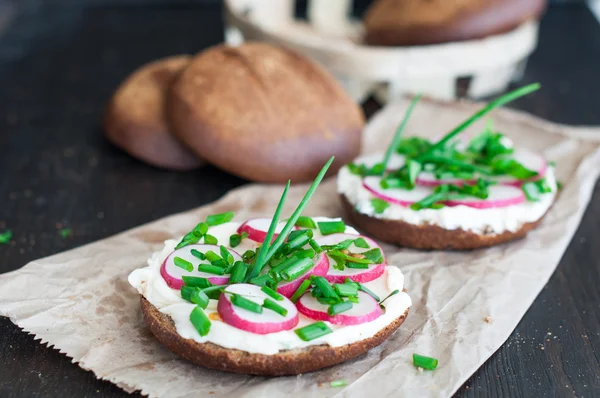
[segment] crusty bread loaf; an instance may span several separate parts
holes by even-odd
[[[296,182],[312,180],[327,160],[334,154],[337,159],[328,171],[332,174],[358,154],[364,119],[361,110],[328,72],[305,58],[291,51],[261,43],[246,43],[239,47],[217,46],[198,54],[172,86],[168,102],[168,117],[173,132],[197,154],[211,163],[231,173],[250,180],[266,182],[284,182],[290,179]]]
[[[348,220],[359,230],[368,236],[390,243],[409,248],[435,250],[467,250],[493,246],[522,238],[539,224],[543,217],[538,221],[524,224],[516,232],[506,231],[502,233],[479,234],[461,229],[451,230],[445,229],[435,225],[426,224],[420,225],[411,224],[401,220],[390,220],[377,218],[358,212],[345,196],[341,195],[342,204]]]
[[[394,46],[403,46],[436,44],[455,41],[472,40],[507,32],[514,29],[526,21],[532,19],[538,19],[546,6],[546,0],[378,0],[372,4],[365,14],[364,23],[366,34],[366,42],[371,45]]]
[[[267,376],[273,376],[294,375],[313,371],[351,359],[366,352],[370,349],[380,344],[399,328],[408,314],[408,310],[388,326],[380,331],[373,337],[354,343],[335,348],[328,345],[321,345],[284,351],[271,355],[255,354],[233,349],[229,349],[210,343],[200,343],[182,337],[177,333],[173,321],[169,316],[162,313],[141,295],[141,307],[146,321],[151,331],[160,342],[176,354],[198,365],[210,368],[229,372]]]
[[[178,170],[189,170],[197,167],[202,163],[194,154],[169,133],[165,115],[165,96],[168,88],[174,79],[189,63],[191,58],[186,55],[181,55],[158,60],[145,65],[133,72],[118,88],[109,102],[104,119],[104,128],[106,136],[111,142],[131,155],[155,166]]]

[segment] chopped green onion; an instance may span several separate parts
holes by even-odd
[[[210,244],[214,245],[218,244],[218,242],[217,238],[212,235],[208,234],[205,234],[204,237],[204,243],[206,244]]]
[[[205,294],[211,299],[218,299],[224,289],[224,286],[212,286],[204,289],[202,289]]]
[[[348,262],[344,265],[348,268],[351,269],[368,269],[369,267],[369,263],[360,263]]]
[[[216,275],[224,275],[226,271],[226,269],[218,266],[206,264],[200,264],[198,267],[198,271]]]
[[[438,364],[438,359],[420,355],[415,353],[413,355],[413,362],[416,367],[418,367],[429,370],[434,370],[437,368]]]
[[[301,247],[307,244],[309,241],[311,237],[308,236],[308,234],[302,234],[300,235],[290,239],[286,245],[287,250],[285,251],[289,252],[292,251],[297,248]]]
[[[284,299],[284,297],[280,294],[278,293],[274,290],[266,286],[263,286],[260,290],[274,299],[278,301],[283,301]]]
[[[371,205],[373,209],[376,214],[380,214],[384,212],[386,209],[390,207],[390,203],[386,201],[379,198],[371,198],[370,201]]]
[[[70,236],[72,235],[72,229],[68,228],[64,228],[59,230],[59,233],[63,239],[65,239]]]
[[[380,264],[384,262],[383,254],[382,253],[380,248],[375,248],[361,253],[366,259],[370,261],[374,264]]]
[[[221,259],[221,257],[211,250],[209,250],[204,254],[206,259],[207,260],[211,263]]]
[[[279,277],[280,272],[287,268],[299,260],[296,256],[293,256],[288,258],[269,271],[269,275],[272,277]]]
[[[332,305],[337,303],[341,301],[341,299],[331,298],[322,297],[318,296],[320,297],[316,297],[318,302],[322,304],[328,305]]]
[[[362,258],[356,257],[349,255],[345,255],[342,253],[339,254],[343,254],[345,257],[347,262],[361,264],[373,264],[373,261],[367,258]]]
[[[387,166],[392,155],[392,154],[396,152],[399,145],[402,133],[412,113],[415,106],[421,97],[421,94],[417,94],[413,99],[410,104],[405,113],[403,119],[396,130],[393,138],[391,143],[387,149],[382,164],[382,168],[381,175],[387,168]]]
[[[210,321],[200,306],[196,306],[192,311],[190,315],[190,320],[193,325],[200,335],[201,336],[205,336],[209,333],[211,325]]]
[[[358,284],[359,286],[358,285],[359,290],[363,291],[363,292],[368,294],[372,297],[377,301],[379,302],[380,300],[379,296],[362,284]]]
[[[252,250],[247,250],[243,253],[242,258],[245,262],[248,262],[256,256],[256,252]]]
[[[304,341],[311,341],[318,338],[333,332],[323,321],[319,321],[314,323],[313,323],[301,328],[295,330],[295,332],[300,339]]]
[[[320,254],[323,250],[321,247],[315,240],[311,239],[308,243],[315,252],[315,253]]]
[[[234,262],[234,258],[232,254],[230,253],[226,247],[221,245],[220,248],[220,253],[222,258],[229,264],[233,264]]]
[[[265,308],[273,311],[285,317],[288,313],[288,310],[274,301],[270,299],[266,298],[264,301],[263,306]]]
[[[230,284],[239,283],[243,282],[245,279],[246,274],[248,267],[249,266],[241,261],[236,261],[231,272],[231,275],[229,281]]]
[[[334,221],[330,222],[318,222],[318,227],[322,235],[329,235],[337,233],[342,233],[345,231],[346,227],[343,221]]]
[[[185,270],[188,272],[192,272],[194,268],[193,264],[190,262],[180,257],[176,256],[173,260],[176,266]]]
[[[247,310],[252,312],[262,314],[263,310],[262,306],[240,295],[236,294],[232,294],[231,299],[232,304],[236,306]]]
[[[335,380],[330,382],[330,387],[334,388],[339,387],[343,387],[347,385],[347,382],[344,380]]]
[[[198,305],[205,310],[209,302],[209,297],[199,288],[195,287],[183,286],[181,290],[181,296],[186,300]]]
[[[552,189],[548,184],[545,178],[541,178],[541,179],[534,181],[534,182],[538,189],[540,193],[548,193],[552,192]]]
[[[535,202],[540,200],[540,192],[538,186],[534,183],[536,182],[528,182],[524,184],[523,183],[522,189],[528,201],[533,201]]]
[[[296,279],[303,275],[311,269],[315,265],[311,258],[302,258],[293,263],[280,272],[281,276],[286,281],[291,281]]]
[[[353,307],[353,303],[349,301],[345,301],[331,305],[328,309],[328,314],[329,316],[333,316],[349,310]]]
[[[423,166],[420,162],[410,159],[409,159],[406,164],[408,176],[408,180],[410,184],[410,186],[414,186],[416,184],[416,180],[418,175],[421,171]]]
[[[219,259],[212,262],[211,265],[213,265],[222,268],[227,268],[229,265],[224,259],[220,258]]]
[[[326,297],[337,298],[338,296],[334,289],[333,288],[325,278],[321,276],[314,276],[316,277],[311,277],[311,279],[313,283],[321,292],[324,297]]]
[[[207,223],[203,222],[202,222],[198,224],[197,224],[195,228],[192,231],[193,234],[199,238],[205,235],[208,231],[209,227]]]
[[[206,278],[200,277],[189,276],[183,275],[182,278],[184,285],[192,287],[196,287],[203,288],[211,287],[213,285]]]
[[[356,296],[358,293],[358,287],[354,285],[346,284],[334,284],[334,288],[337,294],[344,297],[352,296]]]
[[[269,275],[265,274],[264,274],[251,279],[249,282],[252,284],[259,286],[266,286],[268,282],[272,280],[272,279]]]
[[[347,249],[353,244],[354,240],[355,239],[347,239],[338,243],[334,245],[323,245],[322,248],[328,251],[333,250],[343,250]]]
[[[240,245],[242,240],[242,238],[240,234],[232,234],[229,239],[229,243],[230,247],[234,248]]]
[[[295,224],[295,226],[304,228],[308,228],[315,229],[316,225],[313,219],[309,217],[305,216],[299,216]]]
[[[389,298],[399,293],[400,291],[397,289],[393,291],[380,302],[380,306],[381,305]]]
[[[206,259],[205,255],[197,250],[195,249],[191,249],[191,251],[190,251],[193,256],[203,261]]]
[[[517,89],[506,94],[494,100],[470,117],[450,132],[427,150],[415,158],[419,160],[431,154],[445,145],[449,141],[469,126],[492,110],[516,99],[539,89],[541,84],[535,83]]]
[[[294,303],[305,293],[310,286],[312,282],[308,279],[307,279],[302,282],[302,283],[291,297],[291,301]]]
[[[359,248],[368,248],[370,247],[364,238],[361,237],[354,240],[354,245]]]
[[[269,250],[273,241],[273,237],[275,233],[280,216],[291,182],[289,179],[283,191],[273,216],[263,244],[254,260],[254,263],[247,277],[249,280],[259,275],[265,265],[273,255],[269,255]]]
[[[231,221],[234,217],[234,213],[232,212],[226,212],[224,213],[216,214],[207,216],[206,220],[206,224],[208,224],[208,226],[214,226],[226,223]]]
[[[316,254],[315,250],[311,249],[307,249],[303,250],[295,251],[294,256],[300,259],[305,258],[310,258],[310,259],[314,258]]]
[[[6,231],[0,234],[0,243],[3,244],[7,244],[11,241],[13,234],[11,230],[6,230]]]

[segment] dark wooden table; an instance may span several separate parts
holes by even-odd
[[[97,126],[103,106],[116,84],[138,65],[158,57],[183,52],[193,52],[222,41],[220,7],[151,1],[143,7],[129,2],[91,1],[87,7],[67,7],[54,2],[44,6],[39,1],[21,0],[11,16],[0,6],[4,18],[0,22],[0,206],[0,231],[7,227],[15,231],[12,244],[0,247],[0,273],[16,269],[29,261],[87,243],[166,215],[208,203],[244,181],[211,167],[188,173],[170,173],[141,164],[105,143]],[[596,184],[595,195],[581,225],[554,276],[504,346],[461,388],[457,396],[518,396],[529,397],[556,396],[600,397],[600,201],[600,189]],[[551,120],[574,124],[600,124],[600,26],[584,6],[552,8],[542,22],[540,47],[531,59],[525,77],[525,82],[542,81],[543,91],[512,105]],[[100,381],[54,350],[43,346],[21,331],[7,319],[0,319],[0,397],[114,397],[127,395],[109,382]],[[63,239],[58,230],[69,227],[74,235]]]

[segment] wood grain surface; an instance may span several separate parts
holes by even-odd
[[[120,80],[136,67],[152,59],[183,52],[193,52],[222,41],[221,6],[179,2],[124,3],[93,1],[91,6],[68,6],[60,2],[21,1],[0,39],[0,232],[7,228],[15,232],[12,244],[0,246],[0,272],[15,270],[31,260],[85,244],[163,216],[211,202],[230,189],[246,182],[211,167],[181,174],[162,171],[137,162],[105,142],[98,127],[103,106]],[[554,276],[503,347],[458,391],[458,397],[501,397],[600,396],[600,187],[596,185],[594,197],[581,225]],[[529,62],[524,82],[542,81],[542,91],[512,105],[553,121],[574,124],[600,124],[600,26],[585,7],[551,7],[541,26],[540,46]],[[100,381],[56,351],[43,346],[6,319],[1,318],[0,331],[0,397],[122,397],[128,395],[111,383]],[[371,100],[364,107],[370,114],[379,106]],[[73,233],[64,239],[59,232],[68,227]]]

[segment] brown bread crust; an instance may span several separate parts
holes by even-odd
[[[344,211],[347,216],[348,221],[366,235],[383,241],[401,246],[417,249],[442,250],[467,250],[488,247],[512,241],[522,238],[542,221],[543,217],[537,221],[523,224],[521,228],[514,232],[506,231],[500,234],[479,234],[461,229],[453,230],[448,230],[435,225],[417,225],[398,220],[389,220],[376,218],[365,214],[359,213],[344,195],[340,195]]]
[[[159,167],[177,170],[188,170],[200,167],[201,161],[191,151],[170,134],[166,121],[165,110],[166,91],[175,78],[190,63],[191,57],[186,55],[179,55],[158,60],[144,65],[132,73],[117,89],[108,103],[103,122],[105,134],[108,140],[134,157],[148,163]]]
[[[327,160],[334,154],[337,158],[328,173],[332,174],[358,154],[364,118],[361,110],[327,71],[292,51],[260,43],[247,43],[238,47],[216,46],[197,55],[171,88],[168,103],[168,119],[174,133],[197,154],[211,163],[231,173],[250,180],[265,182],[284,182],[291,178],[294,182],[311,181]]]
[[[364,19],[367,43],[371,45],[390,46],[404,46],[437,44],[455,41],[474,40],[511,31],[526,21],[539,19],[546,6],[547,0],[405,0],[380,0],[373,3],[366,13]]]
[[[327,345],[322,345],[283,351],[273,355],[254,354],[234,349],[229,349],[210,343],[200,343],[182,337],[177,333],[173,321],[169,316],[162,313],[142,296],[140,296],[141,307],[146,321],[151,331],[159,341],[174,353],[198,365],[228,372],[266,376],[273,376],[294,375],[313,371],[340,363],[358,356],[379,345],[401,326],[408,314],[408,310],[392,323],[372,337],[358,342],[334,348]]]

